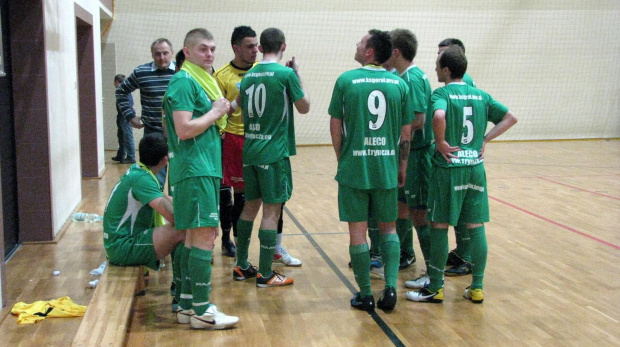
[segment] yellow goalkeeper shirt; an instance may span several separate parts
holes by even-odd
[[[213,76],[215,78],[224,97],[232,103],[237,97],[239,93],[239,86],[243,77],[255,64],[247,68],[240,68],[235,65],[231,61],[216,71]],[[238,106],[232,115],[228,119],[228,123],[224,131],[236,135],[244,135],[244,131],[243,116],[241,108]]]

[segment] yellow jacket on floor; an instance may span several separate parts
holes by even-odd
[[[29,304],[21,302],[16,303],[10,312],[15,315],[19,315],[18,320],[18,324],[27,324],[36,323],[48,317],[60,317],[58,318],[83,316],[87,307],[85,306],[75,304],[69,297],[61,297],[61,298],[48,301],[39,301]]]

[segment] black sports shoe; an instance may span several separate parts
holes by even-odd
[[[372,295],[362,298],[360,292],[357,292],[351,300],[351,306],[358,309],[369,312],[373,312],[375,308],[375,304],[374,299]]]
[[[399,268],[400,270],[405,269],[414,264],[415,264],[416,260],[416,258],[415,254],[411,255],[410,255],[406,253],[402,253],[401,255]]]
[[[459,265],[457,265],[445,270],[444,273],[447,276],[460,276],[467,275],[472,273],[472,267],[471,263],[464,261]]]
[[[115,156],[110,159],[114,161],[120,161],[124,159],[119,157],[119,156]]]
[[[118,162],[121,164],[131,164],[136,163],[135,159],[131,159],[125,158],[126,159],[122,159]]]
[[[251,278],[257,277],[258,269],[254,266],[248,262],[248,266],[249,265],[247,269],[243,269],[239,266],[235,266],[235,267],[233,271],[233,278],[238,281],[241,281],[246,279]]]
[[[447,261],[446,266],[455,266],[459,265],[463,263],[463,259],[455,253],[456,249],[454,249],[449,252]]]
[[[222,241],[222,254],[223,254],[229,257],[235,257],[236,255],[236,247],[232,241],[230,240],[225,240],[227,241]]]
[[[386,287],[383,292],[383,294],[379,300],[377,302],[377,307],[387,312],[393,310],[395,306],[397,301],[397,297],[395,288],[391,287]]]

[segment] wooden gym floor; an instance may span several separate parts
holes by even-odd
[[[338,221],[335,155],[330,147],[301,147],[292,161],[294,184],[293,198],[286,204],[284,219],[284,242],[290,253],[304,262],[301,268],[290,268],[276,263],[273,267],[296,280],[294,285],[281,288],[257,288],[253,280],[238,282],[231,277],[234,260],[220,254],[220,240],[216,241],[215,264],[213,268],[211,301],[225,313],[240,316],[238,328],[222,331],[193,331],[187,326],[178,325],[170,308],[171,263],[158,272],[151,271],[146,295],[136,298],[127,346],[221,345],[236,346],[390,346],[394,345],[505,346],[601,346],[620,345],[620,147],[620,141],[585,141],[492,143],[487,147],[486,162],[492,221],[486,225],[489,251],[485,281],[485,301],[477,306],[461,297],[471,277],[446,278],[444,304],[413,303],[405,299],[404,281],[417,277],[424,268],[420,250],[415,240],[418,264],[399,273],[398,304],[390,315],[380,310],[371,315],[351,308],[348,301],[357,287],[349,267],[347,225]],[[57,244],[23,245],[6,265],[6,295],[9,301],[0,315],[0,345],[69,345],[82,318],[47,319],[35,325],[17,326],[16,318],[7,313],[16,301],[30,302],[69,296],[77,303],[87,305],[92,295],[87,282],[95,278],[88,271],[99,266],[105,258],[101,240],[101,224],[69,223]],[[108,160],[106,173],[101,180],[83,180],[84,200],[77,210],[102,214],[110,190],[127,166],[115,164]],[[258,264],[258,238],[254,231],[249,261]],[[384,288],[381,276],[373,275],[372,283],[375,295]],[[52,270],[62,271],[59,276],[52,276]],[[451,247],[455,238],[450,230]]]

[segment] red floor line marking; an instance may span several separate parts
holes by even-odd
[[[526,210],[499,199],[489,196],[489,198],[498,202],[506,205],[527,214],[547,222],[553,224],[562,228],[590,239],[614,248],[620,251],[620,246],[611,243],[600,239],[579,231],[575,229],[549,219]]]
[[[599,193],[584,189],[570,185],[551,180],[543,177],[537,177],[540,179],[550,182],[560,185],[575,189],[593,194],[609,198],[617,200],[620,200],[620,198],[615,197]]]

